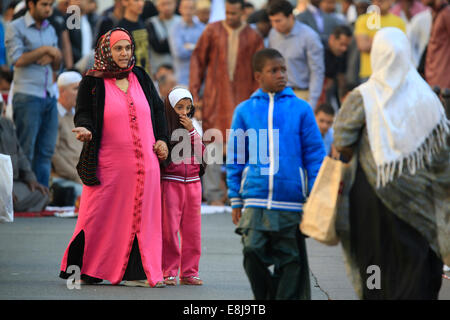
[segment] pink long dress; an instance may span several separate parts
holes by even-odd
[[[135,75],[131,72],[129,76],[129,87],[126,94],[115,85],[115,79],[105,79],[105,105],[103,130],[98,158],[97,175],[101,184],[97,186],[83,186],[78,220],[74,233],[62,260],[61,271],[66,271],[70,245],[81,231],[84,231],[84,250],[82,258],[81,274],[109,281],[113,284],[118,284],[123,278],[135,237],[136,235],[144,272],[151,286],[163,280],[161,265],[162,245],[160,172],[158,159],[153,150],[155,139],[152,126],[149,104]]]

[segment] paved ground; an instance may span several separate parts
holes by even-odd
[[[135,288],[105,284],[90,286],[82,286],[80,290],[68,290],[65,280],[58,279],[60,260],[74,229],[76,220],[50,217],[40,218],[16,218],[13,223],[0,224],[0,299],[86,299],[90,300],[101,299],[176,299],[230,300],[253,299],[250,287],[242,266],[242,259],[240,239],[234,232],[234,227],[228,214],[203,215],[203,253],[200,265],[201,276],[205,282],[205,286],[199,287],[178,286],[159,289]],[[357,299],[346,276],[340,247],[326,247],[308,238],[307,242],[312,284],[312,298],[316,300],[337,299]],[[450,299],[450,280],[444,280],[441,299]]]

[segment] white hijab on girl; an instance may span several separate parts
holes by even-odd
[[[183,99],[188,98],[193,102],[193,98],[189,90],[186,89],[182,87],[175,87],[169,94],[168,96],[170,104],[173,108],[174,108],[179,101]]]
[[[189,90],[183,87],[175,87],[169,94],[168,96],[170,104],[173,109],[179,101],[186,98],[189,98],[193,104],[193,99],[192,95]],[[192,119],[192,122],[195,129],[199,134],[200,136],[204,135],[200,124],[194,119]]]

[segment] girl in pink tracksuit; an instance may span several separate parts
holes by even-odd
[[[171,141],[170,145],[171,153],[161,176],[162,180],[162,214],[163,248],[162,266],[165,283],[169,285],[177,285],[176,277],[180,268],[180,284],[191,285],[203,285],[198,273],[201,251],[201,204],[202,194],[200,177],[204,172],[204,165],[202,158],[205,147],[202,142],[201,136],[194,127],[191,119],[194,113],[193,100],[191,93],[183,87],[176,87],[169,92],[165,100],[166,119],[168,123],[169,135],[173,140],[176,135],[176,141]],[[180,233],[181,247],[180,249],[178,234]],[[179,142],[180,135],[184,139]]]

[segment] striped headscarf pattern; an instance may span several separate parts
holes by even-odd
[[[119,79],[126,78],[134,66],[136,59],[134,54],[135,50],[135,45],[134,40],[131,34],[125,29],[118,27],[112,29],[99,38],[95,51],[95,59],[93,68],[88,71],[86,75],[102,78],[114,78]],[[128,34],[131,40],[131,44],[132,56],[130,60],[127,68],[121,68],[114,62],[111,51],[110,40],[112,33],[119,30]]]

